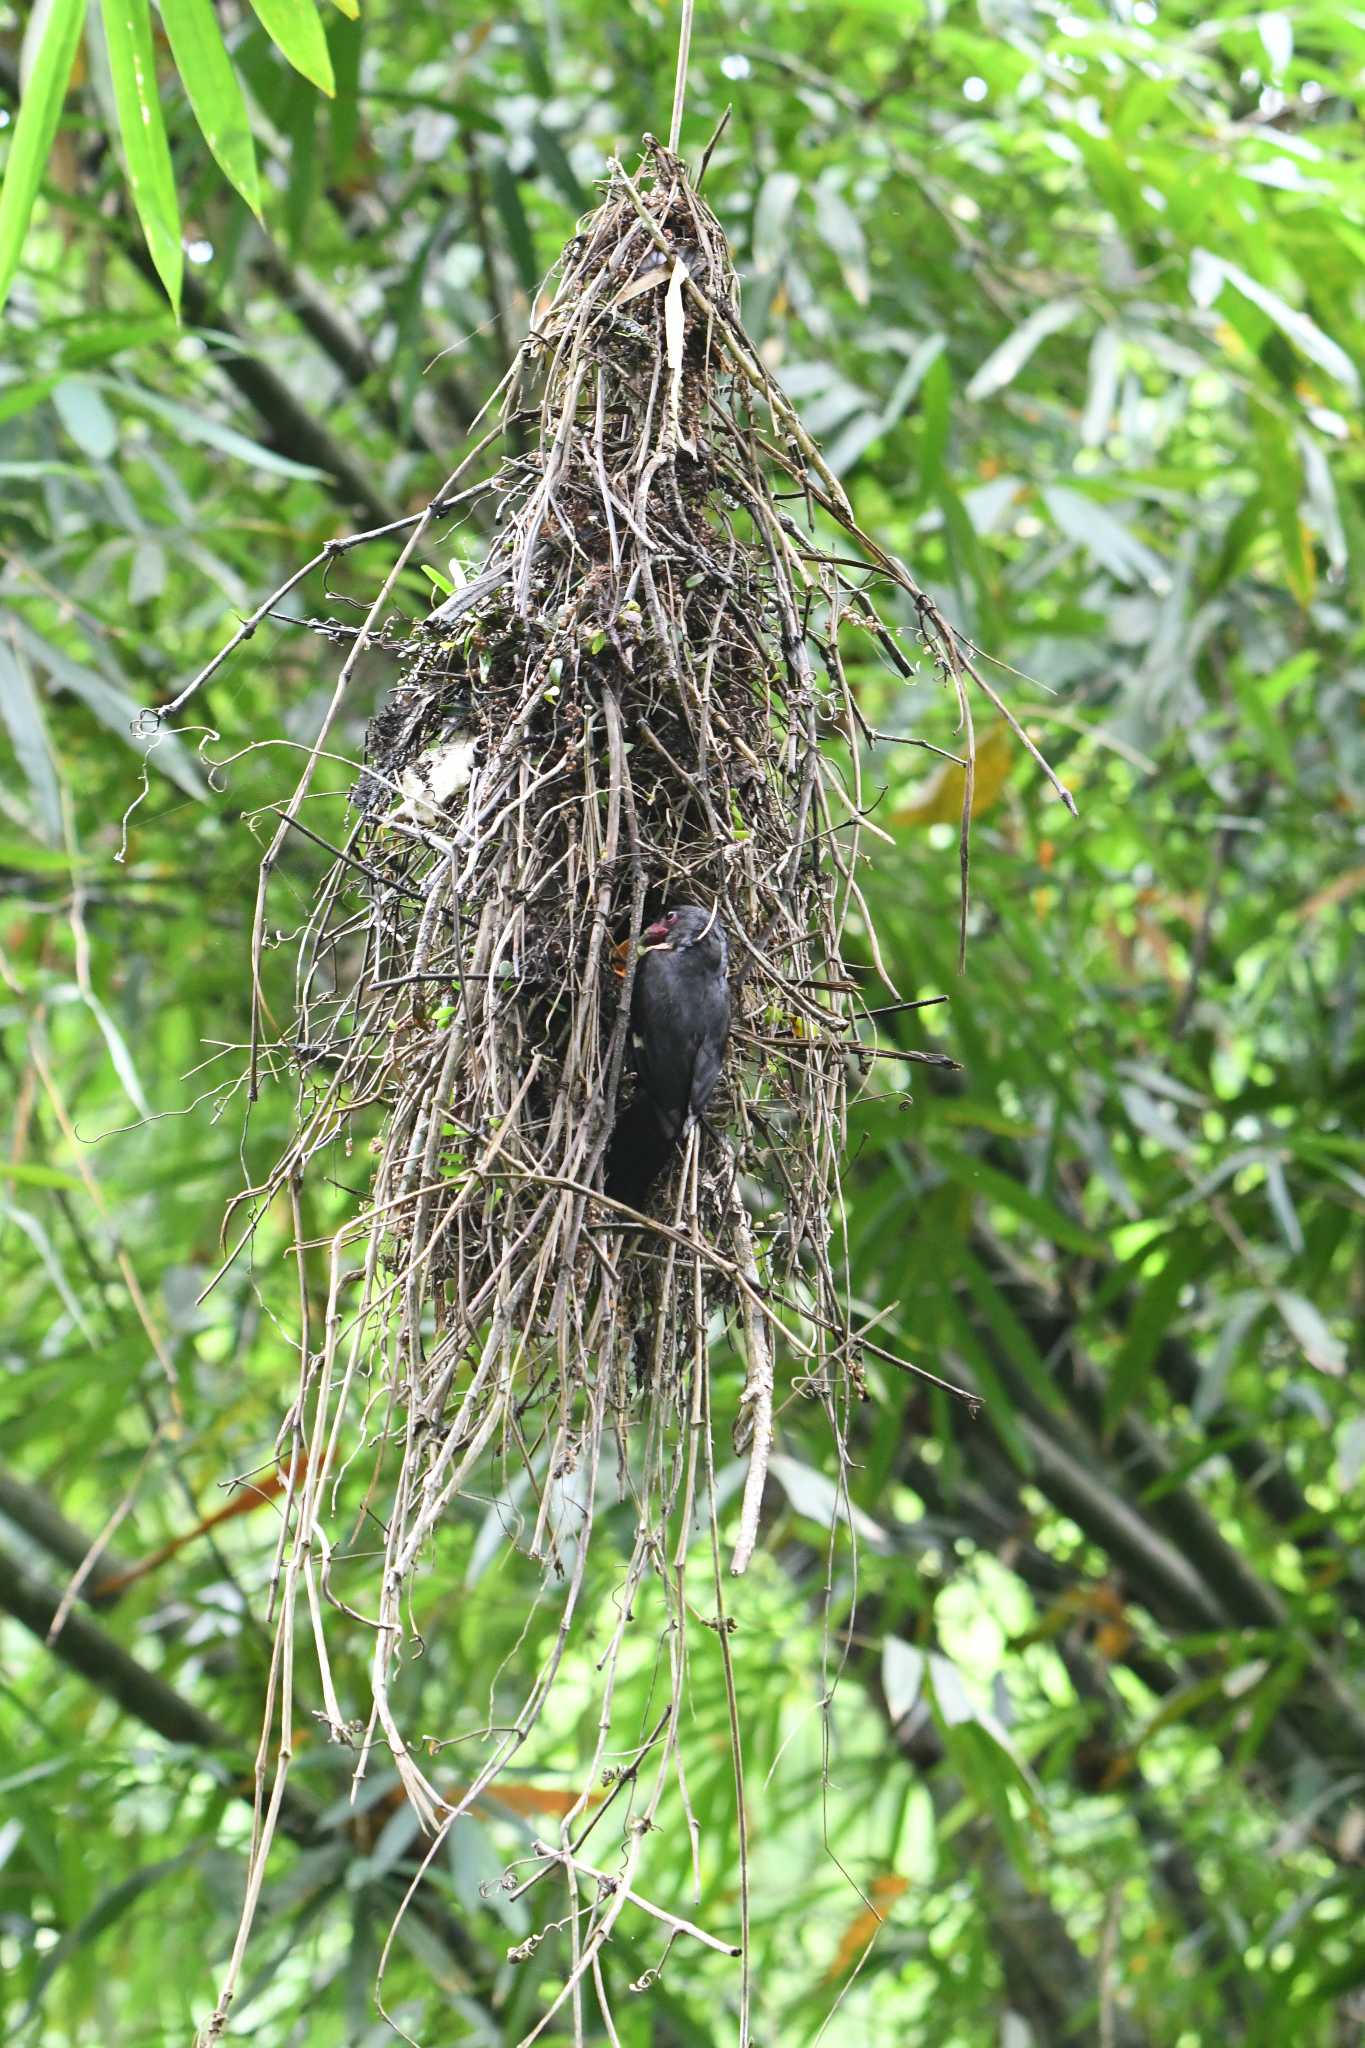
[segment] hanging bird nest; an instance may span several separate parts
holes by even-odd
[[[726,239],[678,157],[651,141],[640,183],[615,164],[602,203],[572,240],[501,401],[521,441],[486,486],[453,477],[417,522],[341,673],[334,713],[404,566],[457,506],[491,494],[493,539],[483,564],[400,642],[398,679],[369,727],[353,828],[299,947],[297,1043],[325,1076],[263,1202],[378,1107],[382,1122],[369,1201],[334,1242],[326,1329],[304,1334],[301,1392],[286,1435],[296,1474],[281,1559],[288,1596],[314,1568],[328,1592],[328,1498],[357,1423],[387,1461],[382,1568],[375,1573],[372,1739],[379,1735],[437,1840],[527,1738],[572,1628],[599,1486],[631,1492],[641,1511],[605,1687],[641,1580],[677,1567],[712,1471],[708,1345],[726,1328],[744,1364],[743,1394],[728,1422],[748,1466],[731,1566],[741,1572],[755,1544],[779,1368],[827,1405],[840,1444],[868,1338],[852,1321],[834,1243],[847,1096],[877,1049],[843,946],[850,921],[880,974],[875,931],[859,892],[860,742],[872,739],[845,674],[840,640],[858,633],[903,675],[915,666],[868,592],[878,584],[911,600],[919,639],[960,706],[970,817],[973,682],[1004,712],[966,650],[902,565],[856,528],[842,490],[744,332]],[[389,1688],[409,1632],[404,1601],[423,1552],[454,1500],[512,1470],[529,1476],[534,1502],[521,1542],[566,1584],[558,1650],[458,1801],[444,1795],[412,1753]],[[604,1194],[604,1160],[632,1081],[629,1030],[640,933],[669,903],[708,906],[729,934],[732,1032],[723,1088],[639,1212]],[[263,869],[262,891],[328,737],[330,716]],[[311,1602],[333,1736],[352,1740],[330,1684],[319,1602]],[[598,1911],[587,1954],[621,1905]]]

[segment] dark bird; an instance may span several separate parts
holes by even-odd
[[[687,1132],[703,1114],[719,1079],[729,1031],[728,951],[725,933],[715,911],[687,904],[671,908],[643,933],[632,1002],[632,1031],[638,1087],[635,1096],[618,1117],[607,1151],[606,1194],[637,1208]]]

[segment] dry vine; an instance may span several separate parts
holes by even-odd
[[[300,1128],[267,1184],[249,1191],[251,1222],[288,1189],[305,1261],[298,1192],[325,1151],[378,1107],[383,1128],[368,1201],[328,1246],[327,1314],[315,1328],[301,1283],[301,1383],[281,1440],[293,1476],[277,1559],[275,1643],[247,1906],[210,2038],[226,2025],[284,1787],[295,1698],[295,1615],[307,1607],[331,1739],[388,1752],[435,1849],[531,1734],[573,1633],[596,1507],[608,1490],[634,1504],[636,1533],[601,1674],[602,1715],[582,1794],[527,1883],[558,1870],[572,1900],[572,1965],[530,2040],[588,1986],[604,2001],[598,1956],[627,1903],[747,1962],[747,1873],[737,1941],[719,1940],[638,1893],[647,1830],[667,1784],[680,1779],[690,1536],[704,1515],[731,1714],[742,1845],[744,1802],[716,1514],[708,1347],[723,1320],[747,1363],[734,1440],[748,1464],[730,1570],[742,1573],[755,1546],[781,1363],[825,1405],[840,1448],[870,1337],[850,1320],[836,1239],[847,1090],[876,1054],[876,1030],[842,954],[850,918],[884,974],[858,881],[865,723],[845,672],[840,638],[863,634],[899,674],[913,666],[869,593],[878,583],[911,599],[922,644],[956,698],[964,737],[964,901],[974,753],[969,685],[1010,716],[933,603],[899,562],[858,529],[839,485],[744,332],[727,243],[676,154],[651,141],[640,183],[614,163],[604,199],[563,254],[556,287],[503,391],[503,425],[533,426],[527,453],[506,453],[491,484],[459,487],[496,427],[417,518],[343,665],[325,722],[263,863],[253,959],[257,997],[250,1072],[290,1057],[302,1068]],[[504,1489],[517,1474],[535,1502],[526,1551],[564,1586],[558,1635],[514,1722],[490,1736],[478,1777],[454,1800],[432,1780],[404,1731],[395,1686],[412,1629],[406,1601],[434,1533],[458,1497]],[[735,1024],[724,1096],[645,1216],[602,1195],[603,1156],[630,1077],[627,1051],[636,937],[666,901],[716,905],[731,938]],[[266,1043],[259,980],[269,876],[308,795],[363,649],[375,644],[399,572],[455,505],[489,493],[496,536],[479,571],[401,640],[398,680],[370,726],[354,821],[298,944],[295,1029]],[[356,1614],[332,1585],[337,1479],[363,1454],[385,1546],[365,1621],[373,1631],[372,1706],[359,1734],[340,1703],[328,1660],[328,1605]],[[650,1733],[612,1734],[612,1690],[637,1588],[653,1576],[668,1602],[669,1706]],[[589,1787],[623,1744],[634,1745],[609,1869],[583,1862]],[[822,742],[844,739],[847,770]]]

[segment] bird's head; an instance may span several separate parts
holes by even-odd
[[[708,938],[713,938],[718,942],[723,956],[725,943],[724,929],[719,921],[717,909],[691,905],[672,906],[642,933],[642,945],[648,949],[664,948],[673,951],[683,951]]]

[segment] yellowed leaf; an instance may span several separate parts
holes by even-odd
[[[661,264],[660,266],[633,280],[624,287],[611,302],[609,310],[614,311],[636,297],[656,288],[663,283],[667,274]]]
[[[485,1788],[484,1797],[522,1815],[547,1814],[561,1817],[571,1812],[579,1803],[578,1794],[564,1788],[539,1786],[528,1783],[503,1781]],[[589,1793],[587,1804],[591,1807],[599,1804],[605,1795],[600,1790]],[[456,1787],[452,1797],[464,1797],[468,1787]]]
[[[1300,921],[1310,920],[1324,910],[1335,906],[1365,887],[1365,866],[1357,866],[1345,871],[1304,901],[1295,913]]]
[[[895,1872],[886,1872],[875,1878],[870,1888],[870,1905],[860,1912],[849,1925],[841,1939],[837,1953],[825,1974],[825,1983],[834,1982],[854,1967],[886,1918],[878,1906],[888,1906],[908,1890],[908,1879]]]
[[[946,761],[919,785],[908,801],[897,807],[890,821],[897,826],[958,822],[962,809],[966,768]],[[989,810],[1001,795],[1014,759],[1014,742],[1007,726],[1003,722],[993,727],[977,742],[972,810],[975,817]]]

